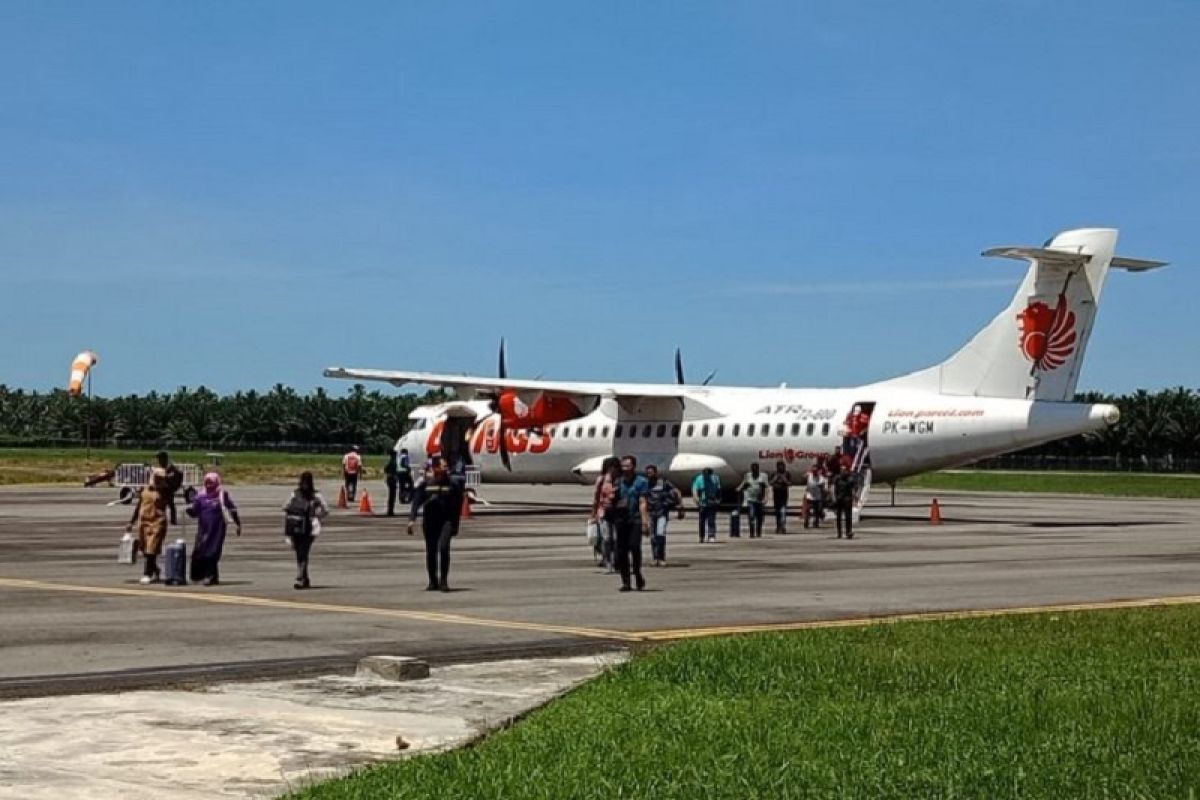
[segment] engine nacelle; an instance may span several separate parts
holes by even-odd
[[[532,404],[525,404],[514,390],[506,390],[499,395],[497,408],[506,429],[519,429],[540,428],[582,417],[583,413],[574,402],[567,398],[541,393]]]

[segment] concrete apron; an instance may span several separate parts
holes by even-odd
[[[218,684],[191,691],[150,691],[27,699],[0,703],[0,798],[31,800],[87,796],[90,800],[154,798],[271,797],[374,763],[416,753],[457,747],[548,701],[626,659],[623,653],[457,665],[434,668],[427,679],[395,682],[371,676],[333,676],[307,680]],[[410,745],[401,752],[397,736]]]

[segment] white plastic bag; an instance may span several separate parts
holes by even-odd
[[[122,536],[119,546],[117,560],[119,564],[131,565],[136,563],[137,540],[131,533],[127,532]]]
[[[588,544],[594,548],[599,544],[601,537],[601,531],[600,524],[596,521],[588,521],[586,529],[586,535]]]

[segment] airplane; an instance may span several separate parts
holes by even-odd
[[[409,416],[413,424],[395,446],[407,448],[415,463],[433,455],[462,459],[477,468],[484,483],[589,483],[600,473],[605,457],[630,454],[685,488],[702,469],[712,468],[726,486],[733,486],[755,461],[769,474],[778,460],[799,471],[843,443],[851,445],[860,488],[854,515],[859,517],[873,481],[892,484],[908,476],[963,464],[1118,424],[1120,411],[1113,405],[1072,402],[1105,280],[1110,268],[1144,273],[1167,263],[1115,255],[1117,229],[1088,228],[1063,231],[1040,247],[1000,247],[983,251],[984,256],[1023,260],[1030,265],[1010,304],[958,351],[939,364],[895,378],[851,388],[734,387],[685,384],[678,354],[675,384],[525,380],[508,377],[502,341],[499,377],[330,367],[325,377],[453,389],[457,400],[418,408]],[[855,410],[866,422],[860,439],[844,443],[844,424]]]

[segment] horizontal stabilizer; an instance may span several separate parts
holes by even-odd
[[[1120,256],[1114,256],[1110,263],[1110,267],[1123,269],[1135,272],[1141,272],[1156,269],[1167,265],[1169,262],[1161,261],[1129,258]]]
[[[1042,266],[1072,268],[1081,266],[1087,263],[1092,256],[1087,254],[1044,248],[1022,247],[998,247],[983,251],[982,255],[986,257],[998,257],[1039,262]]]
[[[1084,265],[1092,258],[1089,254],[1067,252],[1055,249],[1027,247],[998,247],[983,251],[982,255],[986,257],[998,257],[1040,262],[1043,266],[1051,267],[1076,268]],[[1166,266],[1168,262],[1162,261],[1132,258],[1114,255],[1110,263],[1111,267],[1136,272],[1142,272]]]

